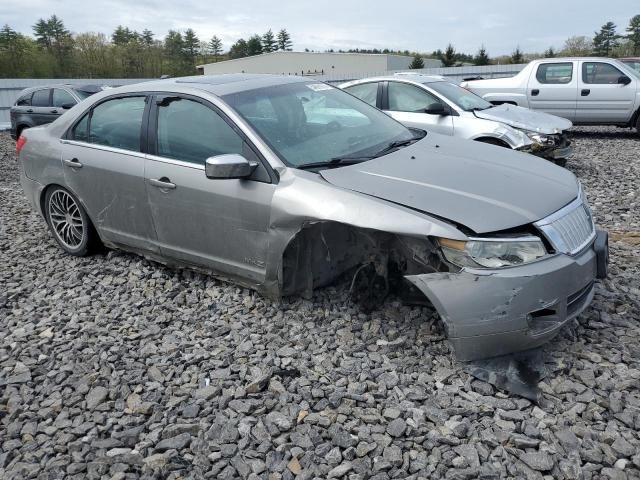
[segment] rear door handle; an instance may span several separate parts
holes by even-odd
[[[26,112],[29,113],[33,113],[33,109],[27,109]]]
[[[534,89],[531,91],[531,95],[533,96],[537,96],[540,92],[539,89]]]
[[[83,164],[79,162],[77,158],[74,158],[70,160],[63,160],[64,165],[76,169],[82,168]]]
[[[590,89],[582,89],[581,92],[581,96],[588,96],[590,93]]]
[[[159,179],[150,179],[149,182],[152,186],[162,189],[174,189],[176,188],[176,184],[170,182],[170,181],[167,177],[163,177]]]
[[[58,111],[57,109],[53,109],[49,111],[52,113],[56,113],[57,115]]]

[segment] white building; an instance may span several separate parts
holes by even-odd
[[[229,73],[256,73],[304,75],[380,74],[392,70],[401,70],[408,69],[413,57],[401,55],[383,54],[301,52],[277,51],[253,56],[200,65],[196,68],[205,75]],[[441,61],[432,59],[424,59],[425,68],[441,66]]]

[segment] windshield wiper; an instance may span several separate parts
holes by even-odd
[[[385,147],[374,155],[373,158],[377,158],[386,154],[394,150],[402,147],[407,146],[419,140],[424,137],[414,137],[409,139],[392,141]]]
[[[334,157],[327,161],[317,162],[310,163],[297,166],[295,167],[299,169],[304,170],[326,167],[330,168],[338,166],[343,166],[356,164],[374,158],[371,156],[344,156],[342,157]]]

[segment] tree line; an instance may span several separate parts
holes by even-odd
[[[170,30],[164,38],[160,39],[150,30],[136,31],[120,25],[109,35],[92,32],[73,34],[67,29],[62,19],[54,15],[47,19],[39,19],[33,26],[33,36],[19,33],[6,24],[0,30],[0,77],[7,78],[151,78],[163,75],[180,76],[197,74],[196,65],[280,50],[292,50],[293,44],[290,34],[283,28],[275,34],[270,28],[264,35],[254,35],[246,39],[239,39],[225,53],[221,38],[215,35],[209,40],[201,40],[191,28],[184,31]]]
[[[0,78],[154,78],[162,75],[179,76],[197,74],[196,65],[278,51],[291,51],[293,47],[291,35],[284,28],[274,33],[271,28],[264,33],[238,39],[226,52],[221,39],[215,35],[209,40],[200,39],[192,28],[182,31],[170,30],[164,38],[158,38],[148,28],[140,32],[119,25],[110,36],[92,32],[72,34],[59,17],[53,15],[47,19],[39,19],[33,26],[33,35],[24,35],[5,24],[0,30]],[[562,49],[557,51],[552,47],[541,53],[525,53],[518,47],[509,55],[492,57],[483,45],[474,55],[457,51],[451,42],[442,50],[425,53],[388,49],[360,49],[336,50],[340,53],[378,53],[414,56],[410,68],[424,68],[424,58],[438,58],[445,67],[466,64],[482,65],[514,63],[523,63],[535,58],[562,56],[627,56],[640,54],[640,15],[634,15],[623,33],[618,33],[616,25],[609,20],[592,37],[572,36],[565,41]],[[332,48],[326,52],[336,52]]]

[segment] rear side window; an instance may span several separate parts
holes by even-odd
[[[584,62],[582,65],[582,81],[586,84],[617,84],[619,77],[624,75],[622,72],[612,65],[604,62]]]
[[[50,106],[49,100],[50,92],[48,88],[43,90],[38,90],[34,92],[31,101],[31,105],[37,107],[46,107]]]
[[[117,148],[135,151],[141,151],[140,140],[141,129],[145,104],[145,97],[126,97],[106,101],[93,108],[89,121],[87,142]],[[85,120],[83,119],[76,128]],[[81,134],[79,129],[78,134]]]
[[[373,81],[372,83],[368,83],[356,85],[346,88],[345,90],[355,96],[369,104],[375,107],[377,102],[378,83]]]
[[[539,65],[537,70],[536,77],[537,81],[542,84],[567,84],[572,81],[573,67],[573,63],[568,62],[566,63],[544,63]]]
[[[423,113],[428,106],[434,103],[441,103],[437,98],[426,91],[413,85],[396,82],[388,82],[388,98],[389,110],[394,111]]]
[[[158,107],[157,134],[157,155],[165,157],[204,165],[207,158],[218,155],[235,153],[243,154],[244,141],[238,133],[214,110],[198,102],[181,98],[176,98]]]
[[[53,89],[52,102],[54,107],[61,107],[65,105],[75,105],[76,102],[72,95],[66,91],[58,88]]]
[[[32,94],[30,93],[22,96],[16,101],[16,105],[19,106],[30,106],[31,104],[31,98]]]

